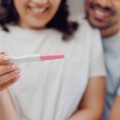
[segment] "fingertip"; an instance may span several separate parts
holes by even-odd
[[[4,56],[3,59],[4,60],[6,61],[11,60],[10,56]]]
[[[21,76],[20,73],[19,73],[17,77],[16,76],[17,80],[19,80]]]

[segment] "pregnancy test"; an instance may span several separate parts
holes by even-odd
[[[10,57],[12,61],[17,63],[22,62],[28,62],[39,61],[52,60],[57,59],[61,59],[65,57],[64,54],[52,54],[44,55],[34,54],[32,55],[28,55],[15,57],[13,56]]]

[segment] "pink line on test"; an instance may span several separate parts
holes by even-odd
[[[61,59],[65,57],[63,54],[52,54],[54,55],[50,54],[52,55],[41,55],[40,58],[41,61],[46,60]]]

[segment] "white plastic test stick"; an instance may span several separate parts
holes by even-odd
[[[12,61],[13,61],[17,63],[22,62],[27,62],[40,61],[48,60],[61,59],[65,57],[64,54],[53,54],[43,55],[37,54],[33,54],[33,55],[19,56],[17,57],[11,56]]]

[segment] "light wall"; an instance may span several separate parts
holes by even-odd
[[[70,7],[71,14],[74,15],[79,14],[83,12],[84,12],[84,6],[85,0],[68,0],[68,3]]]

